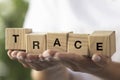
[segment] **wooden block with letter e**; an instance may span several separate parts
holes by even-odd
[[[29,53],[34,54],[38,54],[43,53],[46,49],[46,35],[45,34],[35,33],[30,33],[32,34],[27,34],[26,37],[26,52]]]
[[[80,55],[88,55],[88,34],[69,34],[68,43],[68,52],[73,53],[79,54]]]
[[[90,54],[92,55],[94,53],[99,53],[109,57],[111,57],[114,52],[115,54],[116,48],[116,44],[115,31],[95,31],[94,33],[89,36],[89,42]]]
[[[53,49],[57,51],[64,52],[68,51],[67,50],[67,43],[68,37],[68,33],[48,33],[47,36],[47,49]]]
[[[6,34],[5,35],[6,39],[5,40],[6,44],[5,48],[8,49],[13,49],[26,50],[25,36],[25,34],[31,33],[32,31],[32,29],[18,28],[6,28],[5,32]]]

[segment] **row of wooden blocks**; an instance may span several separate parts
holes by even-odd
[[[110,56],[109,57],[116,51],[116,46],[115,31],[96,31],[91,34],[75,34],[71,32],[65,33],[49,33],[45,34],[39,33],[32,33],[32,29],[18,28],[6,28],[6,45],[6,49],[13,49],[26,50],[26,52],[30,53],[37,54],[41,53],[47,49],[53,49],[62,52],[67,52],[74,53],[82,55],[92,55],[94,53],[100,53],[106,56]]]

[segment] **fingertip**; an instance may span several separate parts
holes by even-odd
[[[11,52],[13,51],[8,50],[7,54],[10,58],[11,56]]]
[[[43,58],[42,54],[38,54],[40,55],[38,56],[40,61],[44,61],[44,56]]]
[[[92,60],[95,62],[100,62],[101,60],[101,56],[99,54],[95,54],[92,56]]]
[[[48,51],[44,51],[46,52],[43,52],[42,56],[45,57],[51,56]],[[40,56],[41,56],[41,55],[40,54]]]
[[[7,53],[10,57],[12,55],[10,54],[14,51],[12,50],[8,50]]]
[[[20,60],[24,60],[26,56],[26,53],[22,51],[19,51],[17,54],[17,59]]]
[[[12,57],[16,57],[16,56],[18,52],[19,51],[13,51],[11,54]]]
[[[31,54],[27,54],[26,57],[26,59],[31,59],[32,55]]]
[[[44,51],[42,55],[43,57],[54,56],[57,51],[49,49],[45,51]]]
[[[11,53],[12,51],[13,50],[8,50],[7,53]]]

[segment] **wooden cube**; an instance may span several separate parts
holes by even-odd
[[[79,54],[80,55],[88,55],[88,34],[69,34],[68,43],[68,52],[73,53]]]
[[[32,54],[38,54],[43,53],[46,49],[46,35],[45,34],[37,33],[30,33],[32,34],[27,34],[26,37],[26,46],[27,44],[26,48],[26,52]]]
[[[47,49],[53,49],[57,51],[64,52],[68,51],[67,50],[67,43],[68,37],[68,33],[48,33],[47,36]]]
[[[104,55],[105,56],[111,57],[114,52],[115,54],[116,48],[116,44],[115,31],[95,31],[94,33],[90,35],[89,40],[90,41],[89,44],[90,42],[89,46],[90,50],[90,54],[93,55],[95,53],[99,53]]]
[[[26,50],[25,36],[25,34],[28,34],[32,32],[32,29],[18,28],[6,28],[5,33],[6,33],[5,36],[5,40],[6,44],[5,48],[8,49],[13,49]]]

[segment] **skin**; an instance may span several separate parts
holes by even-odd
[[[47,50],[41,54],[34,55],[29,53],[29,54],[24,51],[15,50],[8,50],[8,56],[13,60],[17,60],[25,67],[33,69],[31,75],[32,73],[32,76],[33,80],[55,80],[76,80],[72,74],[68,72],[65,66],[70,68],[75,71],[80,72],[82,72],[89,73],[104,79],[107,80],[120,80],[120,76],[119,78],[120,72],[120,64],[118,63],[112,62],[110,58],[96,53],[92,57],[81,55],[83,56],[72,53],[63,52],[59,52],[52,50]],[[57,75],[58,76],[61,75],[60,77],[57,77],[57,79],[55,79]],[[59,72],[58,72],[55,71],[61,71]],[[56,73],[55,74],[53,73],[56,72]],[[52,72],[53,74],[51,74]],[[55,76],[53,76],[54,74]],[[38,77],[35,77],[36,76]]]

